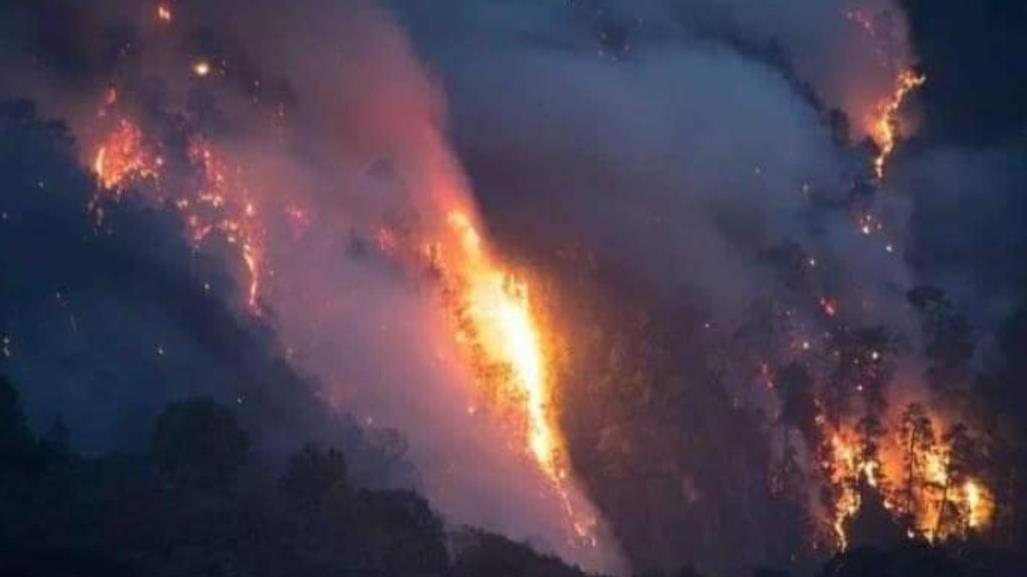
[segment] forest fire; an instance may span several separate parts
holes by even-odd
[[[125,190],[148,181],[154,182],[154,190],[145,189],[139,192],[146,200],[158,205],[168,202],[180,212],[189,240],[197,250],[214,231],[229,245],[236,247],[248,274],[246,295],[248,305],[253,313],[259,313],[258,301],[264,265],[263,248],[264,229],[254,204],[249,200],[243,187],[230,184],[229,168],[210,143],[197,136],[189,140],[187,155],[190,170],[196,173],[195,184],[176,198],[166,199],[160,184],[164,162],[159,146],[147,139],[138,125],[125,118],[120,118],[114,128],[102,139],[93,156],[92,167],[99,184],[98,192],[89,202],[89,209],[96,216],[98,224],[103,220],[105,202],[120,200]],[[105,102],[102,116],[106,116],[115,102],[108,98]]]
[[[108,191],[119,192],[126,187],[142,180],[159,177],[163,161],[161,157],[153,154],[144,146],[142,132],[136,125],[122,118],[115,128],[104,140],[95,153],[92,166],[101,186]]]
[[[499,264],[486,246],[467,210],[452,210],[446,214],[446,229],[454,242],[428,243],[428,259],[443,281],[444,298],[456,322],[456,340],[467,347],[485,403],[507,424],[533,465],[545,476],[561,503],[565,515],[578,540],[591,547],[596,546],[596,520],[574,505],[560,432],[553,411],[553,392],[542,332],[528,283]],[[180,213],[188,240],[198,249],[214,235],[235,249],[247,273],[246,302],[253,313],[260,313],[259,300],[264,267],[265,226],[254,203],[247,199],[246,188],[235,181],[235,171],[211,143],[198,135],[189,137],[185,154],[191,183],[179,196],[164,198],[169,192],[160,188],[161,166],[160,146],[147,138],[136,124],[123,117],[99,144],[92,164],[101,186],[90,207],[100,217],[104,201],[120,201],[122,190],[153,180],[156,186],[140,191],[144,198],[158,204],[166,202]],[[389,229],[381,228],[374,239],[384,254],[393,255],[399,250],[399,238]],[[307,219],[303,212],[287,207],[284,213],[291,221]],[[112,114],[116,102],[105,103],[103,115]],[[457,248],[452,254],[443,254],[442,245]]]
[[[554,409],[553,384],[543,331],[529,283],[500,263],[479,233],[470,209],[443,210],[440,232],[427,243],[429,264],[441,280],[443,300],[455,322],[454,340],[465,347],[482,404],[509,433],[510,445],[532,470],[537,470],[553,497],[571,549],[598,549],[597,519],[572,485],[571,475]],[[146,202],[178,211],[189,243],[197,250],[212,241],[225,243],[245,269],[245,299],[251,313],[260,314],[260,296],[267,267],[267,224],[262,219],[266,214],[249,194],[239,167],[234,166],[212,141],[201,134],[188,130],[179,150],[148,135],[122,112],[117,91],[111,88],[98,113],[101,126],[118,119],[95,146],[92,165],[100,186],[89,206],[99,219],[106,202],[117,202],[128,189]],[[409,238],[387,227],[379,227],[373,237],[378,248],[387,258],[401,258],[416,246]],[[281,212],[294,234],[310,225],[307,212],[286,199]],[[203,60],[192,63],[192,73],[200,78],[211,73],[210,63]],[[174,167],[165,167],[164,156],[173,159]]]
[[[874,173],[879,180],[884,178],[887,161],[893,152],[900,134],[898,114],[904,101],[910,93],[927,82],[926,76],[917,74],[911,70],[903,70],[897,77],[894,92],[884,101],[878,105],[875,116],[869,120],[868,133],[878,149],[878,153],[873,162]]]
[[[828,481],[832,498],[830,523],[838,548],[844,550],[849,544],[848,523],[860,513],[866,498],[877,499],[897,527],[909,537],[934,542],[964,537],[988,527],[994,515],[996,505],[991,491],[975,472],[978,450],[966,427],[960,424],[950,427],[940,438],[935,435],[935,424],[938,420],[930,415],[923,405],[911,403],[890,431],[884,430],[876,420],[868,417],[851,426],[845,425],[834,428],[823,449],[822,472]]]
[[[480,234],[466,211],[454,210],[447,214],[448,224],[457,236],[461,254],[450,262],[436,244],[428,247],[429,260],[443,278],[445,295],[456,323],[458,341],[465,344],[477,373],[478,383],[494,411],[511,422],[517,435],[521,437],[525,452],[549,481],[559,496],[569,521],[579,539],[589,546],[596,547],[596,520],[575,509],[568,484],[569,476],[561,437],[554,413],[553,383],[548,372],[543,332],[534,310],[528,283],[499,265],[483,244]]]

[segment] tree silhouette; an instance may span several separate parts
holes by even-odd
[[[150,443],[151,454],[163,473],[177,488],[190,489],[226,489],[232,485],[238,471],[246,460],[249,443],[247,435],[239,426],[230,412],[210,398],[200,397],[169,405],[157,418]]]
[[[0,472],[22,469],[30,465],[35,451],[34,437],[28,428],[18,393],[13,386],[4,376],[0,374]]]
[[[927,381],[936,391],[951,391],[971,384],[973,373],[970,364],[976,347],[971,326],[964,316],[957,313],[943,291],[934,287],[920,286],[909,291],[907,298],[921,314],[923,327],[928,339],[925,349],[925,353],[930,362],[926,372]]]
[[[813,391],[814,383],[807,370],[803,365],[794,362],[787,365],[780,370],[776,378],[780,386],[781,404],[781,419],[783,423],[795,427],[802,435],[808,446],[813,446],[817,445],[816,408]]]
[[[307,444],[299,451],[290,457],[280,481],[280,485],[286,496],[291,502],[307,510],[317,510],[333,495],[342,495],[348,491],[348,470],[344,455],[334,448],[324,449],[315,444]]]
[[[916,506],[916,487],[922,481],[921,472],[923,465],[920,457],[933,449],[935,437],[931,421],[924,406],[918,403],[910,403],[902,414],[900,424],[900,431],[903,441],[903,454],[905,473],[903,490],[905,511],[912,516]]]
[[[963,527],[959,526],[963,517],[958,511],[951,511],[950,494],[954,487],[961,486],[967,479],[970,472],[976,469],[975,465],[978,461],[976,442],[971,436],[966,425],[962,423],[957,423],[946,432],[943,438],[943,442],[948,448],[945,479],[941,494],[941,503],[936,524],[935,533],[940,535],[961,532]]]

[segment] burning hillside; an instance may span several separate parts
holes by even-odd
[[[104,389],[110,368],[84,369],[92,358],[152,363],[162,398],[175,398],[176,375],[192,375],[207,350],[226,360],[208,371],[220,394],[237,407],[270,406],[294,393],[252,389],[227,366],[267,355],[285,383],[308,380],[319,407],[342,421],[351,418],[391,467],[408,462],[417,474],[378,475],[376,483],[421,491],[453,531],[466,525],[500,533],[597,573],[676,569],[685,564],[734,575],[767,564],[804,572],[827,557],[868,545],[915,543],[938,547],[1011,539],[1019,523],[1015,427],[997,416],[986,392],[1015,372],[995,360],[1009,333],[973,315],[972,291],[920,271],[924,249],[909,227],[923,209],[912,200],[921,181],[908,175],[932,143],[903,147],[929,119],[918,108],[936,76],[916,59],[902,5],[889,0],[795,1],[787,11],[753,7],[741,1],[641,5],[593,0],[518,6],[474,0],[433,8],[404,0],[302,0],[284,11],[280,2],[104,0],[88,11],[63,0],[15,3],[4,96],[35,99],[43,115],[64,121],[90,192],[73,213],[89,217],[89,233],[71,235],[105,265],[83,271],[54,262],[28,275],[40,285],[15,293],[30,303],[1,320],[4,362],[29,379],[27,405],[43,420],[93,398],[112,414],[133,414],[147,394]],[[280,457],[304,411],[284,403],[264,421]],[[30,166],[35,187],[51,203],[66,202],[75,186]],[[91,348],[124,331],[147,336],[145,361],[128,345],[94,356]],[[15,224],[39,212],[28,196],[0,207]],[[213,306],[228,328],[176,329],[209,320]],[[194,375],[182,390],[194,393],[207,385]],[[106,298],[110,285],[138,299]]]

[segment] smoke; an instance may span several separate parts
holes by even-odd
[[[262,378],[275,396],[312,394],[340,415],[352,413],[375,440],[377,428],[398,429],[407,440],[386,439],[385,453],[406,457],[418,470],[418,487],[453,525],[470,524],[527,540],[592,569],[619,570],[621,562],[614,543],[579,544],[558,493],[509,438],[497,418],[476,410],[475,374],[452,337],[452,322],[429,272],[387,254],[381,234],[415,244],[443,236],[447,211],[474,204],[460,168],[444,139],[444,98],[424,72],[392,17],[369,3],[308,0],[283,9],[279,2],[170,2],[171,22],[161,22],[150,3],[106,2],[84,11],[60,2],[9,8],[24,32],[7,56],[18,75],[4,78],[5,93],[35,98],[48,114],[67,119],[80,145],[80,163],[91,167],[93,153],[123,114],[141,126],[162,175],[157,183],[137,182],[127,201],[165,210],[182,205],[178,191],[198,182],[192,155],[197,141],[222,169],[205,180],[230,197],[212,204],[223,238],[205,232],[193,258],[173,224],[144,233],[103,197],[94,202],[104,209],[100,231],[134,246],[150,235],[171,243],[179,269],[168,268],[148,252],[141,255],[174,284],[174,293],[206,298],[212,286],[233,308],[211,312],[242,334],[215,347],[232,359],[272,348],[287,367]],[[189,308],[189,319],[214,305],[195,307],[192,301],[167,309],[161,289],[155,296],[147,291],[113,311],[104,306],[105,294],[64,289],[77,308],[89,310],[74,322],[84,334],[160,333],[151,352],[170,365],[159,371],[162,386],[124,393],[119,383],[94,383],[83,391],[108,398],[104,410],[116,413],[143,401],[149,405],[242,377],[203,361],[210,338],[195,342],[181,335],[181,309]],[[77,363],[64,375],[14,370],[36,394],[26,395],[29,408],[41,414],[73,413],[82,369]],[[195,271],[192,258],[223,261],[235,283],[217,276],[218,269]],[[253,282],[260,318],[245,321],[245,284]],[[137,284],[136,273],[120,269],[76,272],[86,279],[107,273]],[[295,369],[313,376],[312,387],[290,392],[298,378],[280,379]],[[236,229],[253,212],[262,225],[238,241]],[[584,515],[594,515],[585,497],[572,488],[569,498]],[[42,359],[68,347],[51,339],[39,345]],[[317,406],[282,409],[292,419],[302,422]],[[273,331],[268,344],[250,342],[261,324]],[[235,245],[241,242],[260,257],[242,263]],[[74,432],[83,435],[87,416],[69,417]],[[56,11],[69,30],[46,28]],[[70,63],[60,58],[69,43],[78,57]],[[80,228],[88,225],[84,202],[77,213]],[[236,401],[244,407],[251,392],[243,387]],[[290,439],[309,432],[307,426],[297,426]],[[234,204],[245,208],[242,216],[227,213]],[[331,430],[313,436],[335,442]],[[149,315],[152,299],[164,305]],[[111,350],[111,360],[122,359],[123,351]],[[187,213],[183,223],[197,235]],[[13,364],[33,362],[19,354]],[[41,334],[56,332],[51,321]],[[28,314],[17,325],[33,323]]]
[[[766,470],[768,457],[749,447],[746,406],[763,414],[761,432],[771,453],[786,451],[777,433],[784,399],[773,388],[774,375],[760,379],[758,368],[795,358],[808,367],[839,353],[845,338],[888,341],[887,391],[854,401],[844,412],[853,421],[887,401],[893,411],[911,399],[931,398],[924,384],[923,334],[906,292],[925,280],[910,265],[913,237],[908,223],[925,199],[910,194],[898,165],[882,184],[871,175],[873,117],[894,92],[897,73],[914,65],[901,10],[890,3],[586,2],[560,4],[459,2],[445,12],[417,3],[396,2],[414,38],[444,82],[451,104],[454,139],[498,237],[535,258],[555,259],[579,246],[626,290],[607,292],[607,307],[642,308],[651,325],[644,346],[632,348],[619,338],[578,366],[623,367],[608,391],[593,383],[576,383],[602,393],[576,395],[575,413],[590,414],[595,434],[581,439],[585,477],[639,567],[672,567],[686,559],[717,570],[740,571],[769,558],[783,565],[801,555],[803,544],[777,544],[767,533],[776,522],[765,484],[752,480],[753,470]],[[685,390],[709,388],[711,393],[667,393],[666,403],[702,402],[703,409],[666,409],[637,390],[640,373],[661,381],[653,395],[683,379]],[[787,321],[772,320],[778,333],[745,350],[761,303],[770,303]],[[649,495],[609,488],[618,465],[651,484]],[[720,514],[719,534],[744,545],[721,552],[694,527]],[[587,349],[592,334],[625,326],[584,329],[604,316],[579,312],[574,348]],[[697,349],[714,358],[728,350],[724,367],[691,359]],[[665,349],[672,370],[644,357],[654,347]],[[610,396],[632,388],[621,400],[644,408],[609,409]],[[802,461],[816,468],[816,439],[809,438]],[[907,106],[900,125],[907,135],[917,128]],[[675,313],[694,308],[697,332]],[[858,376],[829,376],[855,392]],[[748,465],[742,471],[719,459],[725,453]],[[673,527],[677,540],[661,536],[652,526]],[[689,438],[713,436],[714,451]],[[569,300],[568,306],[587,311],[592,304]],[[571,284],[578,270],[556,272]],[[610,452],[630,464],[610,464]],[[602,367],[588,375],[603,381]],[[578,300],[595,298],[585,288]],[[824,508],[814,496],[813,511]]]
[[[499,4],[459,1],[452,11],[436,11],[417,3],[400,3],[410,27],[443,79],[452,102],[454,138],[471,171],[491,222],[517,236],[548,238],[553,247],[579,242],[670,296],[683,287],[697,288],[708,299],[712,320],[734,326],[754,298],[784,290],[780,271],[769,271],[762,261],[767,251],[786,246],[800,246],[807,256],[830,271],[823,294],[844,301],[867,301],[858,314],[867,321],[907,317],[902,294],[911,281],[901,255],[910,202],[902,197],[875,198],[866,182],[867,150],[855,147],[874,108],[892,92],[895,72],[910,65],[901,12],[888,4],[799,2],[770,6],[725,2],[576,2],[555,8],[551,3]],[[841,107],[851,121],[850,138],[841,140],[827,110]],[[864,212],[881,217],[883,234],[865,235],[858,222]],[[856,18],[869,18],[869,32]]]
[[[971,5],[955,2],[927,3],[911,0],[902,3],[911,16],[911,34],[917,45],[923,71],[933,79],[922,92],[923,120],[899,174],[897,188],[914,199],[915,205],[911,233],[916,246],[912,262],[918,275],[949,290],[985,333],[994,330],[1011,304],[1023,299],[1025,284],[1021,255],[1027,242],[1024,235],[1027,212],[1021,192],[1027,175],[1027,155],[1023,154],[1027,122],[1022,104],[1027,85],[1023,82],[1025,61],[1018,54],[1023,51],[1027,14],[1022,5],[991,0]]]
[[[560,260],[568,247],[580,247],[617,281],[572,303],[566,318],[588,319],[589,297],[631,295],[602,305],[613,327],[563,326],[573,361],[604,379],[602,367],[649,362],[648,348],[602,351],[590,332],[609,331],[618,345],[639,333],[667,348],[666,355],[691,396],[649,399],[641,416],[612,397],[591,397],[579,374],[563,397],[583,402],[559,410],[572,426],[575,458],[609,446],[631,447],[618,433],[641,421],[656,426],[648,447],[622,459],[644,465],[624,482],[651,488],[645,502],[628,501],[596,462],[577,463],[586,488],[574,491],[584,508],[591,494],[639,568],[692,562],[732,570],[797,556],[792,542],[775,550],[776,513],[768,503],[766,465],[783,447],[770,430],[783,402],[752,376],[745,354],[720,367],[701,356],[714,349],[739,350],[734,336],[752,327],[755,304],[771,301],[785,310],[795,330],[753,353],[774,360],[807,338],[819,356],[829,357],[826,334],[883,324],[918,351],[922,337],[905,292],[922,281],[939,282],[966,302],[990,287],[971,284],[983,275],[969,262],[978,249],[962,239],[1004,215],[996,203],[976,204],[972,222],[960,206],[976,187],[956,183],[970,173],[981,186],[1016,190],[1018,159],[1004,151],[942,151],[930,142],[900,152],[883,184],[871,176],[870,119],[893,91],[896,74],[914,64],[903,11],[888,0],[757,2],[726,0],[447,2],[328,0],[169,2],[172,22],[160,22],[151,3],[107,0],[89,5],[49,0],[4,3],[2,95],[38,101],[44,116],[67,120],[85,166],[120,113],[132,118],[165,154],[162,184],[138,183],[122,205],[110,205],[99,234],[85,207],[93,185],[61,148],[59,167],[4,168],[22,175],[22,194],[4,207],[15,223],[26,214],[53,214],[75,227],[19,225],[4,274],[24,279],[1,320],[13,339],[12,374],[23,382],[29,407],[41,422],[60,412],[85,445],[104,448],[120,415],[150,413],[168,398],[209,390],[247,410],[280,454],[301,439],[352,437],[350,453],[384,451],[375,482],[414,483],[395,457],[401,454],[417,467],[418,485],[453,524],[468,523],[535,542],[591,569],[620,570],[618,545],[606,538],[595,551],[572,543],[556,494],[486,413],[476,411],[475,374],[461,354],[432,274],[400,255],[446,237],[448,210],[481,205],[486,230],[504,254],[534,257],[569,294],[578,270]],[[190,227],[173,210],[175,193],[198,180],[187,152],[198,135],[227,162],[226,185],[259,215],[260,275],[254,275],[224,237],[194,246],[182,239]],[[921,361],[913,356],[896,360],[903,395],[920,393]],[[1002,289],[984,318],[1000,317],[1011,292]],[[246,303],[246,284],[259,277],[256,318]],[[68,182],[47,175],[43,195],[32,192],[36,173],[65,174]],[[966,236],[938,232],[938,220],[969,227]],[[113,86],[118,102],[104,115],[97,111]],[[630,402],[628,377],[610,386]],[[65,245],[84,246],[81,259],[60,253]],[[633,327],[635,306],[650,320]],[[53,232],[34,247],[34,230]],[[701,530],[712,516],[722,531]],[[916,128],[906,108],[902,128]],[[406,442],[380,430],[401,430]]]
[[[58,417],[74,432],[76,447],[87,454],[107,450],[145,450],[150,421],[169,401],[191,395],[211,395],[234,408],[271,460],[279,460],[307,440],[326,440],[343,447],[358,457],[353,468],[357,482],[388,485],[410,485],[415,479],[400,455],[385,453],[369,439],[349,415],[329,413],[314,396],[314,381],[288,364],[279,342],[260,324],[234,314],[228,304],[237,300],[238,285],[219,257],[194,255],[175,216],[133,203],[111,208],[106,219],[117,235],[98,231],[91,215],[84,210],[96,186],[92,178],[81,170],[65,125],[41,120],[30,103],[4,103],[0,116],[4,138],[2,171],[7,188],[0,211],[3,240],[3,289],[1,307],[4,373],[20,384],[33,424],[45,431]]]

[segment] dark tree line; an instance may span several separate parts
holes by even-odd
[[[279,470],[259,461],[249,436],[228,409],[208,398],[194,398],[169,405],[154,421],[146,453],[82,457],[72,449],[66,428],[58,421],[50,432],[38,436],[28,428],[16,389],[0,376],[0,575],[11,577],[210,576],[273,576],[490,577],[494,575],[582,577],[581,571],[504,538],[469,529],[450,534],[422,497],[412,491],[373,491],[352,485],[347,460],[340,451],[311,444],[300,448]]]

